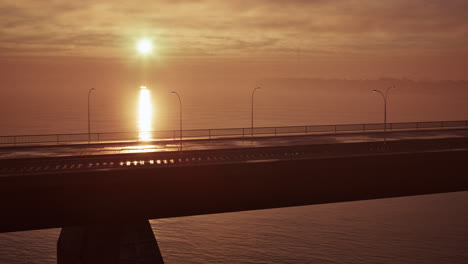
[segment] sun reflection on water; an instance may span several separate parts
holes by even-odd
[[[147,141],[151,140],[152,120],[152,113],[151,96],[149,91],[146,86],[141,86],[139,98],[138,109],[138,114],[137,123],[139,134],[139,141]]]

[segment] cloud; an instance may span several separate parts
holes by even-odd
[[[125,49],[130,55],[132,42],[140,36],[151,36],[159,41],[162,53],[192,56],[198,54],[228,54],[241,56],[254,53],[259,56],[275,54],[283,56],[299,48],[306,54],[362,53],[367,55],[388,53],[455,52],[466,54],[468,47],[468,2],[463,0],[415,0],[411,1],[401,0],[378,1],[370,0],[319,0],[315,1],[301,0],[284,1],[276,0],[247,1],[243,0],[220,1],[208,0],[191,1],[185,0],[147,1],[76,1],[64,3],[57,0],[48,2],[29,0],[5,0],[0,5],[0,54],[73,55],[82,55],[98,57],[119,57]]]

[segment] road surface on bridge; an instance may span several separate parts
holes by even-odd
[[[271,137],[240,139],[190,140],[184,141],[183,152],[178,151],[178,141],[146,144],[103,144],[52,146],[20,147],[4,151],[0,164],[0,175],[4,176],[11,175],[54,173],[61,173],[80,170],[102,170],[144,167],[188,166],[227,163],[260,162],[309,158],[317,158],[364,155],[378,155],[384,153],[459,150],[468,148],[468,130],[440,130],[438,131],[419,131],[393,132],[387,134],[387,144],[383,144],[383,133],[294,136]]]
[[[383,141],[384,137],[384,133],[380,132],[373,132],[369,133],[352,133],[340,134],[284,136],[268,137],[240,138],[207,139],[199,140],[183,140],[183,150],[210,150],[263,147],[292,146],[318,144],[333,144],[363,142],[376,142]],[[173,141],[160,141],[133,143],[111,143],[68,145],[61,145],[39,146],[26,147],[20,146],[16,147],[0,148],[0,159],[25,158],[56,157],[101,155],[174,151],[179,150],[179,141],[175,140]],[[462,129],[455,129],[453,130],[427,130],[409,131],[387,132],[387,141],[391,141],[421,139],[455,138],[468,137],[468,130]]]

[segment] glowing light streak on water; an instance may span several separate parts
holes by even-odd
[[[152,108],[150,91],[148,90],[146,86],[141,86],[139,97],[137,119],[137,123],[139,134],[139,141],[147,141],[151,140],[152,122]]]

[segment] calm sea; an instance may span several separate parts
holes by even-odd
[[[155,220],[151,221],[166,263],[295,263],[468,263],[468,192],[454,193],[287,208]],[[382,122],[382,99],[363,89],[330,92],[287,89],[265,90],[256,93],[256,124],[260,126]],[[222,93],[207,100],[193,94],[183,96],[184,110],[184,123],[187,128],[228,127],[247,127],[250,123],[250,91],[240,91],[227,95]],[[393,93],[389,105],[389,122],[427,120],[457,120],[466,118],[466,94],[443,94],[400,90]],[[86,131],[86,108],[67,106],[51,106],[43,108],[36,108],[28,114],[20,113],[13,118],[2,115],[2,123],[7,125],[1,134],[26,134]],[[0,234],[0,263],[35,263],[46,264],[55,263],[56,244],[60,229],[41,230]],[[126,107],[125,113],[111,101],[96,96],[92,109],[94,114],[93,127],[96,131],[110,131],[130,129],[136,122]],[[155,128],[160,129],[177,129],[178,107],[170,96],[162,95],[157,99],[158,91],[153,93],[155,104]]]

